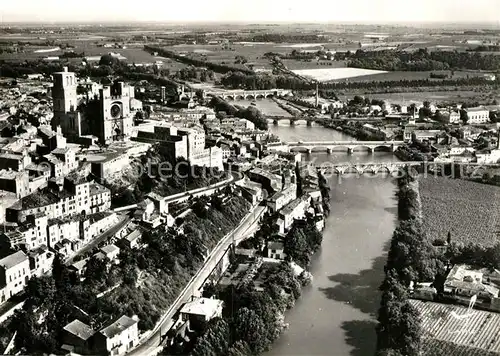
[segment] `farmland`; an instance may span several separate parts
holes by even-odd
[[[449,230],[452,234],[453,242],[474,243],[490,246],[500,241],[498,234],[500,219],[497,202],[500,197],[500,187],[486,185],[464,180],[430,176],[419,178],[419,187],[422,205],[424,231],[430,240],[445,239]]]
[[[267,99],[263,100],[258,100],[254,102],[256,107],[262,112],[262,114],[270,116],[274,116],[291,117],[291,115],[286,111],[280,108],[274,101]],[[237,101],[232,104],[246,107],[251,105],[252,101],[248,101],[240,100],[242,101]]]
[[[382,100],[387,100],[394,104],[408,105],[414,102],[422,102],[428,100],[434,103],[445,102],[462,102],[470,100],[475,101],[487,100],[488,101],[494,99],[495,95],[489,92],[483,93],[470,90],[452,91],[445,91],[441,90],[435,91],[429,90],[429,88],[425,88],[426,90],[419,92],[407,92],[385,93],[370,94],[369,96]],[[347,100],[351,100],[356,95],[365,94],[365,90],[350,90],[344,94],[346,95],[341,95],[342,99]]]
[[[370,70],[366,69],[354,68],[317,68],[319,69],[314,69],[294,70],[293,72],[297,74],[302,76],[311,78],[322,82],[333,81],[333,80],[350,78],[359,76],[376,75],[374,74],[387,73],[384,71]]]
[[[461,306],[441,304],[430,302],[411,300],[412,305],[418,310],[422,318],[423,340],[423,356],[449,355],[470,356],[484,356],[497,355],[500,351],[500,339],[498,336],[498,331],[500,327],[500,314],[492,312],[473,310],[468,313],[467,308]]]

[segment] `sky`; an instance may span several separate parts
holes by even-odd
[[[334,22],[387,23],[445,22],[450,23],[466,22],[479,23],[488,22],[500,23],[500,0],[273,0],[190,0],[184,1],[164,0],[9,0],[0,0],[0,20],[4,22],[63,22],[130,21],[187,22],[243,22],[247,23],[270,22]]]

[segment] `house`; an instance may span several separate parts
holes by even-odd
[[[276,193],[270,197],[267,201],[267,206],[269,207],[270,211],[274,213],[278,211],[293,200],[297,198],[297,186],[294,184],[292,184],[287,187],[281,191]]]
[[[62,348],[67,351],[82,354],[87,354],[93,350],[93,341],[92,337],[96,332],[88,325],[84,323],[77,319],[76,319],[64,326],[62,333],[62,341],[63,345]]]
[[[137,345],[139,341],[138,328],[138,322],[137,318],[131,318],[125,315],[101,330],[93,336],[94,348],[99,354],[112,355],[114,356],[123,354]]]
[[[465,109],[466,115],[467,113],[468,124],[481,124],[486,123],[490,121],[489,116],[489,110],[483,107],[478,107],[474,108],[469,108]]]
[[[51,273],[52,269],[52,266],[54,258],[54,253],[49,251],[49,249],[44,244],[36,249],[28,252],[30,267],[30,272],[33,277],[35,275],[39,277],[47,273]]]
[[[450,271],[444,283],[444,292],[451,295],[464,298],[470,298],[475,295],[481,300],[491,301],[493,299],[497,299],[499,295],[499,290],[498,286],[492,284],[487,281],[483,280],[483,271],[473,269],[466,265],[455,265]]]
[[[112,244],[102,247],[100,250],[96,255],[99,259],[107,258],[112,262],[117,263],[118,261],[118,257],[120,250],[116,245]]]
[[[306,209],[309,203],[309,195],[303,195],[303,196],[294,200],[284,207],[280,212],[280,218],[278,221],[282,220],[282,225],[280,225],[280,232],[282,233],[290,228],[295,220],[304,218],[305,216]]]
[[[22,251],[18,251],[0,260],[0,303],[3,303],[8,300],[13,296],[23,291],[28,281],[31,277],[29,259],[27,255]]]
[[[124,237],[120,240],[120,244],[121,246],[125,246],[132,249],[137,248],[140,246],[140,239],[142,236],[142,234],[140,230],[133,230],[133,231]]]
[[[81,260],[74,263],[69,266],[68,267],[69,271],[75,274],[77,278],[78,278],[83,281],[87,263],[89,259],[90,258],[86,258],[86,259]]]
[[[222,317],[223,302],[222,300],[207,298],[200,298],[193,301],[186,303],[182,308],[180,312],[180,316],[183,321],[189,321],[190,325],[196,328],[202,327],[213,318]]]
[[[268,241],[267,246],[267,256],[268,258],[279,259],[285,259],[286,255],[284,252],[284,243],[282,242],[272,241]]]

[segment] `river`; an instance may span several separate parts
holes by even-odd
[[[340,179],[336,177],[330,178],[331,194],[331,215],[326,219],[322,248],[314,257],[310,269],[314,277],[312,284],[304,289],[302,296],[286,316],[289,327],[266,355],[270,356],[281,355],[353,355],[357,356],[374,355],[376,340],[375,326],[380,300],[379,286],[383,278],[387,251],[391,236],[396,224],[396,211],[395,188],[393,178],[386,176],[361,176],[349,175]],[[270,130],[285,141],[353,140],[352,138],[336,131],[320,127],[295,127],[270,125]],[[377,162],[397,160],[391,153],[376,152],[372,155],[366,152],[356,152],[352,155],[340,152],[335,152],[330,155],[323,153],[313,154],[303,159],[315,158],[319,162],[327,161],[340,162]]]

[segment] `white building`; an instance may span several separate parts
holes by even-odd
[[[280,260],[284,260],[286,257],[286,255],[284,251],[284,246],[283,242],[269,241],[267,244],[267,257]]]
[[[70,218],[60,219],[61,218],[51,219],[48,221],[47,230],[47,243],[50,248],[54,248],[56,244],[64,239],[71,241],[75,241],[80,239],[80,220],[75,218],[71,217]]]
[[[486,109],[482,107],[478,107],[476,108],[470,108],[466,109],[466,111],[468,119],[468,124],[481,124],[489,122],[489,111]]]
[[[186,303],[182,308],[180,312],[181,319],[184,321],[189,321],[191,326],[202,326],[214,318],[221,317],[222,315],[223,304],[224,304],[222,300],[207,298],[200,298],[193,301]]]
[[[138,321],[135,319],[124,315],[117,320],[101,330],[97,333],[94,336],[95,347],[100,353],[114,356],[123,354],[137,345],[139,341],[138,326]]]
[[[30,273],[30,266],[28,257],[23,251],[18,251],[0,260],[0,303],[3,303],[8,300],[13,296],[21,292],[25,287],[31,276]]]
[[[118,218],[117,213],[105,212],[98,213],[86,216],[84,221],[82,222],[81,233],[81,239],[86,242],[88,242],[92,240],[96,237],[100,235],[113,226],[118,222]]]
[[[269,208],[273,213],[278,211],[286,205],[292,201],[297,198],[297,187],[295,184],[291,184],[281,191],[276,193],[268,199],[267,204]]]

